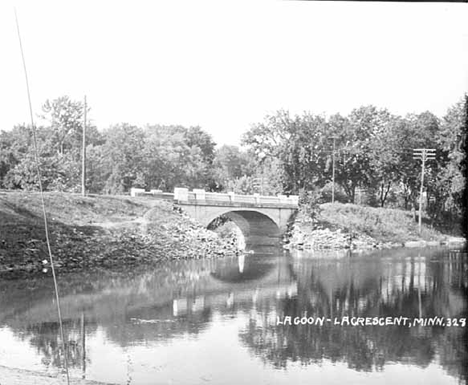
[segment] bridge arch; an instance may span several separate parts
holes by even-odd
[[[258,210],[241,208],[243,209],[225,209],[212,214],[205,219],[205,223],[202,224],[207,227],[217,218],[222,215],[226,216],[228,218],[238,226],[244,235],[246,246],[257,245],[270,245],[278,242],[281,235],[280,225],[269,215]]]
[[[285,233],[289,220],[298,208],[298,196],[290,196],[280,195],[276,196],[244,195],[238,195],[232,192],[225,194],[207,192],[201,189],[195,189],[190,193],[187,188],[174,188],[174,195],[155,190],[149,193],[159,199],[171,198],[175,205],[183,209],[188,215],[197,220],[206,227],[216,218],[222,215],[228,216],[242,231],[246,240],[246,246],[253,245],[260,246],[277,244],[281,235]],[[142,195],[147,193],[133,189],[132,196]]]
[[[204,226],[207,227],[217,218],[222,215],[226,216],[234,222],[239,227],[243,234],[245,239],[246,247],[273,245],[278,244],[281,236],[285,231],[289,220],[292,214],[295,210],[290,208],[268,207],[235,207],[223,205],[223,206],[204,204],[183,204],[179,203],[179,205],[187,214],[196,219]]]

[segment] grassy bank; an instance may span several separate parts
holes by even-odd
[[[64,272],[92,267],[110,269],[126,269],[130,266],[145,264],[152,264],[167,260],[187,258],[210,258],[238,252],[236,248],[228,241],[219,239],[215,234],[206,230],[189,218],[173,210],[171,203],[146,199],[114,196],[91,196],[83,197],[77,194],[57,193],[45,193],[45,199],[47,216],[49,224],[52,249],[58,271]],[[15,277],[20,275],[37,273],[50,274],[45,236],[40,194],[36,193],[14,192],[0,192],[0,277]]]
[[[444,242],[451,238],[449,235],[440,232],[423,223],[421,234],[419,234],[418,224],[413,217],[412,213],[405,210],[368,207],[353,204],[328,203],[320,205],[315,220],[313,220],[301,211],[298,215],[290,233],[291,246],[309,248],[339,248],[384,247],[401,246],[410,241]]]

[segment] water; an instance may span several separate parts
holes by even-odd
[[[467,313],[468,262],[464,253],[442,249],[402,249],[354,255],[343,253],[313,254],[303,252],[289,253],[275,248],[268,253],[258,253],[228,259],[174,262],[153,271],[129,271],[125,274],[78,274],[60,277],[61,301],[72,377],[117,384],[343,384],[406,384],[461,384],[467,380],[466,326],[460,326]],[[64,352],[60,349],[52,280],[47,277],[30,281],[0,281],[0,366],[30,370],[55,376],[62,372]],[[363,317],[378,319],[400,317],[415,318],[444,317],[445,326],[400,325],[368,326],[335,325],[332,321]],[[324,324],[294,325],[295,317],[315,323],[324,317]],[[459,326],[447,326],[447,318],[457,321]],[[283,324],[290,316],[293,325]]]

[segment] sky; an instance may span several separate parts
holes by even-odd
[[[5,0],[0,5],[0,130],[10,130],[14,125],[29,122],[27,94],[15,19],[15,7],[17,12],[28,74],[34,114],[40,114],[44,102],[67,94],[77,101],[87,97],[92,122],[101,129],[123,122],[142,126],[146,124],[176,124],[200,127],[211,134],[217,144],[239,144],[242,134],[269,114],[283,108],[294,114],[308,111],[318,114],[348,113],[359,106],[371,104],[401,115],[429,110],[440,117],[468,91],[468,5],[449,3],[310,2],[288,1],[117,1],[25,1]]]

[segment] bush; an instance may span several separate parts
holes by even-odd
[[[299,209],[306,217],[310,218],[314,222],[316,222],[319,215],[321,211],[320,205],[321,195],[320,191],[316,190],[308,191],[302,189],[299,194]]]
[[[320,189],[320,203],[323,203],[332,202],[333,191],[332,193],[332,191],[333,183],[330,182]],[[339,185],[335,184],[334,198],[335,202],[344,203],[349,203],[349,199],[347,195],[343,192],[342,188]]]
[[[364,233],[378,240],[385,241],[396,241],[403,242],[409,240],[414,240],[422,238],[427,240],[440,238],[441,234],[436,231],[423,225],[423,233],[419,236],[417,223],[413,221],[411,213],[407,211],[395,209],[377,208],[352,204],[327,203],[320,205],[322,209],[320,219],[328,224],[328,226],[335,228],[341,228],[348,232]]]

